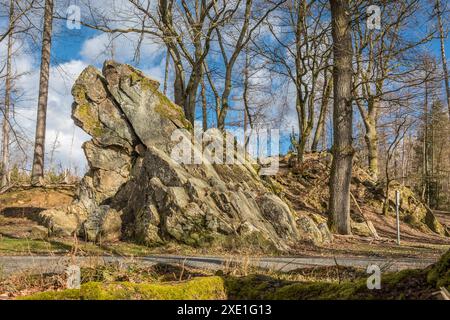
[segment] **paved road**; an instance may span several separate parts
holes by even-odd
[[[39,273],[43,273],[54,272],[58,273],[63,272],[68,265],[74,264],[83,266],[95,264],[112,263],[120,263],[125,265],[135,263],[147,265],[153,265],[158,263],[184,265],[189,267],[216,270],[222,269],[234,264],[243,264],[266,269],[285,271],[316,266],[333,266],[337,264],[343,266],[361,267],[366,268],[369,264],[374,264],[392,271],[413,268],[423,268],[435,262],[435,260],[429,259],[415,259],[409,258],[395,259],[373,258],[349,257],[342,258],[324,257],[271,257],[249,258],[204,257],[198,256],[185,256],[153,255],[153,256],[134,258],[135,259],[120,257],[79,257],[73,258],[57,256],[0,256],[0,275],[8,275],[13,273],[27,270]]]

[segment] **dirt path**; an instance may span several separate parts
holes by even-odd
[[[0,257],[0,277],[3,273],[3,276],[22,271],[28,271],[36,273],[59,273],[64,272],[66,266],[74,264],[84,266],[108,263],[120,263],[125,265],[134,263],[152,265],[160,263],[184,265],[189,267],[213,270],[218,270],[223,269],[230,265],[239,264],[273,270],[285,271],[289,271],[297,269],[318,266],[334,266],[337,264],[341,266],[348,266],[365,268],[369,265],[375,264],[383,269],[391,271],[416,268],[423,268],[435,262],[437,260],[429,259],[420,259],[406,258],[398,259],[376,258],[344,257],[339,258],[327,257],[277,257],[243,258],[210,257],[196,256],[181,256],[155,255],[151,256],[138,258],[111,257],[75,257],[75,258],[56,256],[30,256]]]

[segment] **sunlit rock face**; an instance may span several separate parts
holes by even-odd
[[[106,60],[102,72],[91,66],[84,70],[73,87],[74,102],[72,116],[76,124],[92,137],[83,147],[89,166],[89,171],[81,181],[77,199],[69,208],[44,212],[50,229],[64,234],[77,233],[88,240],[95,241],[124,239],[147,245],[155,245],[174,242],[195,246],[253,246],[258,249],[287,251],[299,241],[307,239],[316,242],[329,241],[331,236],[325,226],[317,227],[313,221],[292,212],[289,206],[275,194],[265,181],[260,178],[252,165],[245,161],[240,164],[210,164],[207,147],[203,151],[201,143],[192,145],[191,125],[186,119],[181,108],[173,103],[158,90],[159,84],[131,66]],[[180,164],[172,155],[175,148],[179,147],[180,139],[190,144],[192,152],[197,151],[197,164]],[[210,142],[221,137],[220,132],[212,131],[209,136]],[[245,158],[242,150],[236,146],[236,157]],[[70,220],[66,227],[56,222]]]

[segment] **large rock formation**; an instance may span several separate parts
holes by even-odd
[[[192,245],[206,245],[231,241],[239,245],[255,244],[284,251],[301,239],[309,239],[317,242],[330,240],[330,234],[324,222],[318,226],[310,217],[296,215],[286,203],[276,196],[248,162],[238,165],[212,164],[202,157],[201,164],[193,165],[180,164],[170,156],[180,141],[171,138],[176,129],[186,129],[181,138],[190,143],[190,124],[185,118],[181,108],[173,103],[158,90],[159,83],[146,77],[139,71],[128,65],[106,61],[102,73],[91,66],[84,70],[73,87],[74,102],[72,115],[75,123],[93,138],[83,146],[90,169],[81,182],[77,200],[68,208],[42,212],[42,219],[53,233],[68,234],[77,232],[90,241],[128,239],[147,245],[154,245],[172,241]],[[219,139],[220,133],[214,131],[210,140]],[[192,148],[198,151],[198,144]],[[237,156],[243,156],[240,150]]]

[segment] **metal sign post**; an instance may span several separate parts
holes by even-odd
[[[400,198],[400,191],[398,190],[396,190],[396,213],[397,231],[397,244],[400,245],[400,220],[399,216]]]

